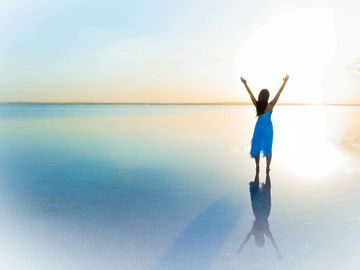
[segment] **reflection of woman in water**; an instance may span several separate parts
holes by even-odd
[[[247,234],[246,238],[243,242],[237,252],[241,252],[245,245],[247,243],[251,236],[253,236],[256,244],[260,247],[263,247],[265,243],[265,236],[267,236],[270,240],[277,253],[279,259],[281,259],[280,253],[269,227],[268,218],[270,214],[271,208],[271,184],[270,177],[271,176],[267,175],[265,185],[264,183],[260,188],[259,179],[257,176],[254,181],[249,183],[250,185],[250,194],[253,213],[255,217],[251,231]]]
[[[289,77],[287,74],[283,79],[283,83],[273,100],[269,104],[269,91],[266,89],[262,89],[259,94],[257,101],[249,88],[245,79],[241,77],[241,80],[244,84],[248,93],[249,93],[251,99],[256,108],[258,118],[256,123],[251,142],[251,150],[250,152],[251,158],[255,158],[256,166],[256,175],[260,174],[259,173],[259,167],[260,153],[262,153],[263,157],[266,157],[266,173],[269,174],[272,154],[273,130],[271,119],[271,115],[274,107],[277,102],[280,95],[285,86]]]

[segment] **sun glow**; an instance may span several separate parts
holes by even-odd
[[[290,74],[290,82],[292,90],[283,94],[282,101],[301,102],[327,102],[326,97],[324,97],[324,81],[327,80],[327,70],[330,62],[336,50],[337,44],[333,21],[333,11],[325,9],[304,9],[274,15],[269,21],[251,35],[247,40],[244,46],[240,49],[240,53],[237,57],[238,69],[239,73],[249,78],[250,82],[254,81],[256,89],[269,88],[272,92],[277,90],[281,83],[281,77],[287,73]]]

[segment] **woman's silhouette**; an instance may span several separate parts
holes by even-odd
[[[245,245],[249,240],[252,235],[258,247],[263,247],[265,243],[265,235],[269,238],[272,244],[276,251],[278,258],[281,259],[281,255],[278,248],[274,238],[270,230],[269,225],[268,218],[270,214],[271,208],[271,185],[270,176],[267,174],[265,183],[260,188],[259,179],[257,176],[254,181],[249,183],[250,187],[249,189],[250,193],[252,207],[253,213],[255,217],[251,231],[247,235],[245,239],[238,250],[238,253],[241,252]]]
[[[286,75],[283,79],[283,83],[280,88],[273,100],[269,104],[269,91],[266,89],[262,89],[259,94],[257,101],[249,88],[245,79],[241,77],[241,80],[244,84],[248,93],[249,93],[251,99],[256,108],[258,118],[254,129],[253,136],[251,142],[251,150],[250,152],[251,158],[255,158],[256,166],[256,177],[259,173],[259,166],[260,154],[261,152],[265,158],[266,156],[266,171],[267,175],[269,174],[272,155],[273,129],[271,119],[271,115],[274,107],[278,100],[280,95],[286,84],[290,76]]]

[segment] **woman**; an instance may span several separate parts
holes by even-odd
[[[286,75],[283,79],[283,83],[280,88],[273,100],[269,104],[269,91],[266,89],[262,89],[259,94],[257,101],[249,88],[245,79],[241,77],[241,80],[244,84],[248,93],[249,93],[251,99],[256,108],[258,118],[255,127],[253,135],[251,142],[251,150],[250,152],[251,158],[255,158],[256,166],[256,174],[258,177],[259,171],[259,167],[260,153],[262,153],[263,157],[266,157],[266,170],[267,176],[269,173],[272,154],[273,128],[271,120],[271,116],[273,109],[279,98],[289,78],[289,75]]]

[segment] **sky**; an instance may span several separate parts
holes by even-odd
[[[35,0],[0,0],[0,101],[75,102],[248,102],[249,98],[239,79],[243,75],[256,96],[262,88],[269,88],[272,97],[280,87],[284,75],[289,73],[290,79],[279,102],[360,103],[360,37],[357,30],[360,25],[360,1],[318,0],[284,1],[235,0],[223,1],[218,0],[146,1],[142,0],[126,1],[105,0],[101,1]]]

